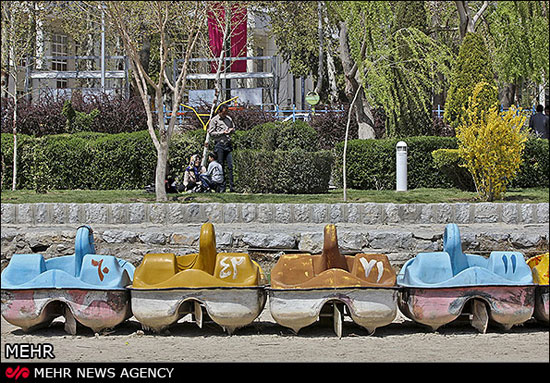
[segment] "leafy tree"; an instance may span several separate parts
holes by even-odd
[[[401,1],[396,3],[394,8],[395,20],[394,24],[395,38],[393,43],[397,47],[398,54],[404,61],[402,68],[392,68],[394,85],[392,91],[398,105],[392,113],[388,113],[388,135],[405,136],[417,136],[431,133],[432,119],[431,115],[432,105],[432,90],[429,78],[429,69],[425,65],[424,61],[413,60],[406,62],[407,58],[414,58],[414,52],[411,52],[411,46],[402,40],[404,35],[400,31],[405,28],[414,28],[427,36],[428,30],[427,9],[424,1]],[[411,71],[418,73],[422,80],[417,83],[415,88],[405,81],[406,73]]]
[[[346,2],[342,5],[343,11],[342,16],[349,29],[349,42],[351,54],[358,67],[358,76],[363,87],[366,99],[369,104],[382,106],[387,114],[395,116],[408,107],[401,103],[402,92],[408,92],[410,102],[424,112],[431,110],[431,104],[422,96],[417,100],[412,99],[413,94],[420,95],[428,88],[438,90],[442,84],[437,79],[437,73],[449,74],[448,64],[451,55],[446,48],[438,45],[432,38],[423,31],[413,26],[396,27],[394,14],[389,2]],[[386,125],[387,132],[393,134],[393,130]],[[396,74],[400,78],[395,82]]]
[[[313,1],[278,1],[270,3],[267,9],[271,24],[271,34],[274,39],[283,60],[289,63],[290,71],[296,76],[308,76],[317,65],[318,59],[317,10],[317,4]]]
[[[510,90],[510,94],[503,98],[503,104],[507,106],[514,102],[518,102],[521,96],[521,84],[533,85],[532,97],[522,104],[529,106],[534,104],[539,95],[544,96],[544,87],[548,84],[549,72],[549,6],[547,1],[498,1],[494,10],[488,17],[487,28],[488,36],[492,38],[492,47],[494,56],[495,70],[498,75],[499,85],[506,90]],[[536,85],[540,85],[537,89]]]

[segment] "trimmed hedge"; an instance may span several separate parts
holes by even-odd
[[[156,151],[146,130],[132,133],[108,134],[84,132],[37,137],[18,135],[18,189],[31,189],[43,191],[49,189],[95,189],[99,190],[120,189],[140,189],[154,181],[156,162]],[[332,156],[330,152],[315,152],[317,145],[317,133],[306,124],[268,123],[248,131],[238,131],[234,137],[234,174],[237,190],[253,192],[292,193],[318,193],[327,191],[331,172]],[[173,136],[168,163],[168,175],[183,180],[183,174],[191,155],[197,153],[201,154],[206,132],[200,129]],[[4,190],[11,187],[13,145],[12,134],[2,134],[2,177]]]
[[[154,180],[154,171],[156,164],[156,153],[147,131],[131,133],[107,134],[86,132],[72,134],[50,135],[37,138],[18,134],[18,151],[19,155],[17,188],[41,190],[52,189],[95,189],[100,190],[141,188]],[[11,187],[13,145],[12,134],[2,134],[2,188]]]
[[[309,152],[302,149],[268,151],[264,150],[240,150],[234,152],[235,176],[235,184],[237,191],[255,193],[279,193],[300,194],[327,193],[331,174],[333,158],[331,151],[323,151]]]
[[[347,167],[347,187],[357,189],[395,189],[395,146],[400,139],[381,139],[379,140],[352,140],[348,142]],[[464,178],[457,179],[456,176],[443,167],[443,163],[438,163],[433,159],[432,152],[441,149],[457,149],[457,140],[453,137],[418,136],[404,139],[408,146],[408,185],[409,189],[420,188],[443,188],[448,187],[467,188],[471,187]],[[524,161],[517,176],[512,182],[512,187],[522,188],[531,187],[549,187],[549,145],[547,139],[531,138],[527,141],[523,157]],[[337,186],[342,186],[342,163],[343,143],[339,143],[335,149],[335,159],[334,180]]]
[[[458,151],[458,149],[438,149],[431,153],[435,164],[435,165],[439,170],[451,179],[453,185],[459,189],[469,191],[475,191],[475,184],[472,176],[466,168],[458,164],[461,163]]]
[[[549,140],[540,138],[530,137],[525,144],[525,147],[523,155],[523,162],[516,177],[511,183],[511,187],[517,187],[521,188],[530,187],[548,187],[549,183],[549,173],[550,169],[549,162]]]
[[[401,139],[371,139],[367,140],[352,140],[348,142],[347,165],[347,187],[355,189],[362,189],[387,190],[395,188],[396,166],[396,145]],[[457,148],[456,138],[442,137],[421,136],[419,137],[409,137],[405,140],[408,147],[408,188],[444,188],[453,186],[451,180],[436,167],[431,154],[434,150],[442,148]],[[334,177],[335,184],[342,187],[342,167],[343,143],[339,143],[335,149],[336,163]]]
[[[85,132],[73,134],[51,135],[37,138],[18,134],[18,189],[44,190],[49,189],[139,189],[154,181],[156,152],[147,131],[130,133],[110,134]],[[302,148],[293,147],[291,139],[274,138],[281,132],[281,137],[290,137],[276,123],[270,132],[259,135],[259,131],[239,131],[235,134],[234,167],[235,184],[238,191],[261,193],[320,193],[328,190],[328,182],[334,165],[333,179],[336,185],[342,186],[342,161],[343,143],[338,144],[333,152],[323,151],[307,151],[315,148],[316,142],[309,132],[301,132],[301,137],[310,137],[301,141]],[[348,187],[356,189],[395,189],[395,146],[399,139],[381,139],[377,140],[351,140],[348,144]],[[451,175],[439,169],[431,154],[438,149],[455,149],[457,145],[456,139],[447,137],[411,137],[406,139],[408,147],[408,188],[431,188],[460,187]],[[512,187],[548,187],[549,161],[549,140],[532,138],[527,141],[524,154],[524,161],[517,176],[512,183]],[[174,136],[171,146],[168,167],[170,175],[183,177],[183,172],[192,154],[201,153],[205,132],[201,129]],[[13,143],[13,135],[1,134],[2,189],[11,189]],[[267,145],[265,140],[279,143],[275,150],[261,150],[249,148]]]
[[[259,125],[247,131],[241,132],[238,131],[234,138],[234,149],[247,149],[272,151],[277,150],[287,150],[302,149],[311,152],[319,150],[319,144],[318,133],[304,121],[296,121],[294,122],[289,121],[285,122],[270,122]]]

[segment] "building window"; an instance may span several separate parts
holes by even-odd
[[[53,57],[60,56],[67,56],[67,36],[60,34],[53,34],[52,37],[51,52]],[[67,60],[54,58],[52,61],[52,70],[57,71],[67,71]],[[56,88],[61,89],[67,88],[67,79],[57,79],[56,82]]]

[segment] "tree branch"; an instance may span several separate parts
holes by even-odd
[[[481,7],[474,17],[473,18],[472,23],[473,21],[474,28],[475,28],[479,19],[483,14],[488,7],[489,3],[488,1],[484,1]]]

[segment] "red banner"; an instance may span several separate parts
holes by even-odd
[[[240,5],[233,5],[231,9],[230,44],[230,53],[231,57],[246,57],[247,49],[247,11],[246,6]],[[221,3],[217,2],[212,4],[208,12],[208,30],[210,46],[213,58],[218,59],[223,48],[223,34],[225,27],[225,8]],[[246,60],[238,60],[233,62],[229,69],[230,72],[246,72]],[[211,73],[215,73],[217,69],[217,61],[211,62]]]
[[[231,44],[231,57],[247,57],[247,7],[236,5],[232,7],[231,21],[232,25]],[[246,72],[246,60],[236,60],[231,64],[230,71],[233,72]]]

